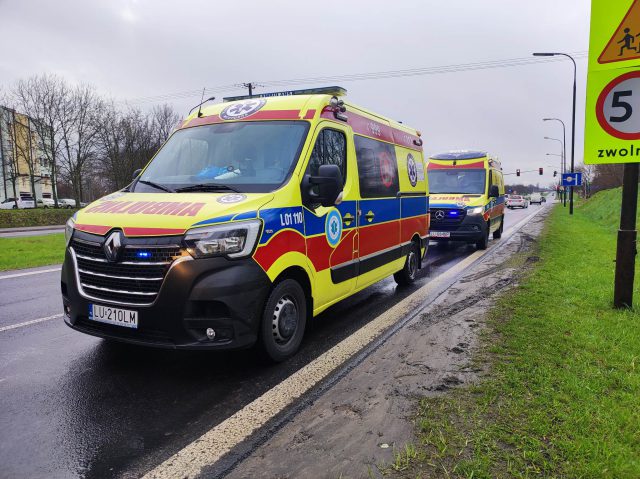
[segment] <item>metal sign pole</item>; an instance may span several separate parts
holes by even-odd
[[[615,278],[614,299],[614,308],[628,308],[632,307],[635,270],[636,244],[637,233],[636,226],[639,168],[639,163],[626,163],[624,169],[620,227],[618,232],[617,245]]]

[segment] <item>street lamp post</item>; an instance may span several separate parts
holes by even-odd
[[[560,171],[562,172],[564,167],[563,164],[564,160],[564,156],[562,154],[546,153],[547,156],[556,156],[560,157]],[[556,192],[558,192],[559,187],[561,184],[561,178],[556,188]],[[565,195],[563,193],[562,197],[558,197],[562,202],[562,198],[566,199]],[[548,167],[555,168],[555,166],[553,165],[547,165]],[[566,201],[565,201],[564,205],[566,206]]]
[[[564,173],[566,172],[566,129],[564,121],[558,118],[543,118],[543,121],[557,121],[561,123],[563,131],[562,152],[563,158],[561,168],[561,172]],[[564,205],[566,208],[566,195],[563,191]]]
[[[561,173],[565,173],[566,167],[566,159],[565,152],[564,143],[562,140],[545,136],[544,139],[555,141],[559,142],[561,146]],[[563,204],[565,208],[567,204],[567,200],[565,191],[563,189]]]
[[[574,69],[573,88],[572,122],[571,153],[571,173],[573,174],[575,166],[575,125],[576,103],[576,90],[577,68],[574,58],[569,54],[558,52],[540,52],[532,54],[535,56],[564,56],[568,58],[572,61]],[[573,187],[569,187],[570,215],[573,215]]]

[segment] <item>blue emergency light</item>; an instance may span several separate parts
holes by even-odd
[[[151,254],[152,255],[150,251],[146,251],[142,250],[136,252],[136,257],[142,259],[146,259],[151,258]]]
[[[449,212],[449,216],[455,217],[459,215],[459,212],[457,210],[453,210]]]

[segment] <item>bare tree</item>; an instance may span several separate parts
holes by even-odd
[[[31,124],[42,144],[42,152],[51,169],[51,177],[53,197],[55,206],[58,206],[57,184],[58,170],[58,160],[61,148],[63,121],[65,117],[63,113],[63,105],[69,101],[70,91],[64,80],[57,76],[49,74],[45,74],[18,81],[12,91],[12,96],[21,111],[32,119]]]
[[[165,142],[176,127],[181,118],[181,117],[168,103],[163,105],[154,107],[151,114],[152,118],[152,126],[154,137],[154,141],[158,148]]]
[[[121,189],[130,183],[134,171],[145,166],[158,149],[164,142],[179,120],[179,116],[167,105],[154,108],[149,115],[134,108],[124,112],[118,110],[112,102],[105,106],[98,119],[97,134],[97,160],[101,174],[108,180],[111,189]]]
[[[623,175],[623,164],[602,164],[597,166],[596,164],[594,176],[592,183],[592,192],[618,187],[622,185]]]
[[[82,180],[83,175],[89,173],[88,169],[95,157],[94,149],[97,139],[97,119],[101,106],[101,102],[94,89],[88,85],[79,85],[72,90],[61,106],[60,114],[61,132],[61,160],[60,165],[62,173],[72,186],[77,207],[79,207],[83,195]]]

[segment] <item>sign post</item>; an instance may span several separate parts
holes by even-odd
[[[615,3],[608,0],[592,0],[588,77],[585,126],[585,164],[624,163],[623,191],[620,226],[617,245],[614,300],[614,307],[619,308],[632,307],[635,269],[636,243],[636,222],[640,153],[640,0],[621,0]]]

